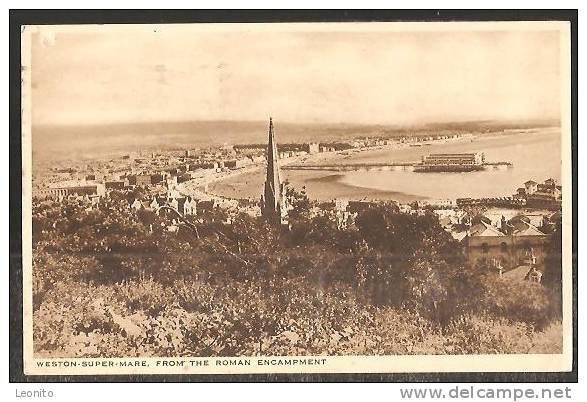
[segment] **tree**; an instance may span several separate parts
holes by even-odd
[[[291,222],[303,221],[309,219],[310,215],[310,210],[312,205],[306,193],[305,185],[300,192],[294,188],[290,186],[286,186],[286,197],[291,208],[288,212],[288,217]]]
[[[345,243],[343,233],[337,226],[336,222],[329,215],[321,215],[310,218],[299,219],[292,222],[290,231],[286,233],[285,241],[291,246],[311,245],[312,244],[321,245],[338,248],[344,248],[348,249],[349,245]]]
[[[562,223],[558,222],[551,236],[550,242],[546,251],[545,264],[545,268],[541,283],[551,291],[551,302],[553,310],[558,314],[562,314],[562,271],[563,267],[562,254]]]

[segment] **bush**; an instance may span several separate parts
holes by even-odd
[[[48,293],[55,285],[63,282],[74,283],[81,281],[87,272],[95,270],[98,263],[94,258],[77,254],[52,254],[44,252],[33,252],[33,271],[32,275],[33,279],[32,287],[33,293],[33,310],[39,309],[38,308]]]
[[[538,329],[542,329],[550,323],[555,316],[551,306],[549,297],[548,290],[541,285],[530,281],[511,281],[501,278],[496,275],[493,275],[484,280],[484,287],[476,299],[477,305],[476,310],[515,321],[519,321],[533,326]]]
[[[498,354],[527,353],[532,346],[532,328],[524,323],[511,321],[506,319],[480,315],[475,315],[458,319],[442,331],[428,335],[424,339],[414,350],[417,354]]]
[[[535,333],[532,347],[527,353],[548,354],[559,354],[563,352],[563,336],[562,321],[555,321],[547,326],[543,331]]]
[[[124,306],[126,312],[133,313],[137,311],[143,311],[149,316],[156,316],[168,306],[173,304],[176,299],[171,288],[164,286],[160,283],[155,281],[151,278],[139,281],[124,282],[120,284],[113,285],[114,292],[117,304]]]
[[[74,204],[64,206],[66,211],[51,203],[36,209],[33,272],[33,332],[35,353],[56,356],[237,356],[299,354],[376,355],[395,354],[539,353],[561,349],[561,326],[550,295],[557,290],[528,282],[514,283],[500,279],[480,267],[466,268],[454,243],[432,215],[420,217],[400,214],[392,207],[376,207],[358,215],[357,229],[339,230],[329,218],[309,219],[302,209],[293,232],[282,232],[260,220],[241,215],[231,227],[209,221],[199,238],[181,233],[149,232],[140,218],[120,206],[127,201],[120,197],[90,212]]]

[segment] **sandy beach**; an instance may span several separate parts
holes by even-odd
[[[248,166],[237,170],[231,170],[219,172],[203,172],[202,175],[180,185],[179,190],[182,194],[205,200],[215,199],[219,202],[226,202],[232,199],[240,199],[257,200],[262,192],[265,170],[265,163]],[[417,200],[427,198],[413,194],[404,194],[399,192],[345,184],[343,175],[327,171],[308,171],[286,170],[281,169],[280,174],[282,179],[299,189],[305,188],[311,198],[319,200],[326,200],[334,198],[349,199],[379,199],[405,201]],[[433,145],[444,145],[471,141],[472,137],[466,137],[457,139],[428,141],[419,147],[412,147],[407,144],[398,143],[360,149],[352,149],[344,151],[328,152],[281,159],[279,165],[302,164],[348,163],[366,161],[373,161],[388,160],[390,154],[395,156],[397,161],[417,161],[418,152],[423,148],[429,149]]]
[[[281,170],[281,178],[300,190],[304,187],[310,198],[318,200],[343,199],[378,199],[405,202],[435,198],[454,198],[464,196],[501,196],[513,193],[518,186],[528,179],[543,180],[551,176],[556,179],[560,168],[552,153],[560,155],[560,133],[555,129],[546,129],[532,133],[502,134],[467,137],[449,141],[431,141],[428,145],[414,146],[403,144],[375,147],[370,149],[323,153],[280,160],[281,165],[302,163],[309,164],[379,162],[411,162],[420,160],[424,155],[436,152],[485,152],[488,160],[493,161],[504,154],[515,166],[505,171],[488,171],[472,173],[446,173],[424,174],[411,172],[361,171],[344,172],[322,171]],[[257,200],[262,192],[264,177],[264,164],[233,171],[218,173],[201,181],[187,184],[186,188],[199,187],[203,189],[207,183],[207,196]],[[465,189],[466,195],[454,192],[455,188]]]

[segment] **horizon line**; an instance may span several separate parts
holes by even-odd
[[[537,117],[515,118],[486,118],[455,120],[427,120],[418,122],[406,123],[378,122],[355,122],[345,121],[341,122],[327,121],[296,121],[275,119],[273,115],[268,114],[266,120],[230,119],[203,119],[181,120],[156,120],[134,121],[119,121],[88,123],[31,123],[31,127],[64,127],[97,126],[117,126],[128,125],[151,124],[176,124],[199,123],[241,123],[268,124],[269,119],[271,118],[280,124],[295,125],[344,125],[367,126],[390,126],[400,128],[406,128],[438,124],[461,124],[484,123],[511,123],[534,122],[548,122],[552,121],[561,122],[561,117]]]

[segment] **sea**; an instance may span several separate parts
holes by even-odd
[[[502,170],[490,169],[478,172],[446,173],[420,173],[409,171],[384,171],[373,169],[340,172],[330,171],[303,171],[281,170],[281,177],[295,188],[304,189],[311,198],[319,200],[342,199],[379,199],[406,202],[417,200],[454,199],[464,197],[495,197],[511,195],[528,180],[543,181],[548,178],[561,180],[561,129],[552,126],[523,130],[498,130],[455,141],[398,149],[384,148],[364,151],[329,159],[328,163],[414,162],[431,153],[484,152],[487,162],[511,162],[513,167]],[[91,127],[33,127],[33,162],[67,158],[72,160],[102,157],[117,157],[126,152],[206,147],[227,144],[262,143],[266,141],[266,122],[197,122],[178,124],[137,124]],[[377,126],[278,124],[276,136],[278,142],[332,141],[359,136],[385,135],[386,127]],[[236,198],[258,199],[263,187],[264,169],[228,178],[210,184],[207,190],[218,195]],[[466,124],[456,128],[463,134]]]
[[[375,172],[361,171],[345,173],[338,181],[343,185],[399,193],[408,198],[454,199],[464,197],[480,198],[485,197],[498,197],[512,194],[528,180],[540,182],[552,177],[560,183],[561,175],[561,139],[559,129],[546,132],[531,133],[480,139],[454,144],[444,144],[422,148],[417,150],[405,152],[402,159],[407,158],[406,152],[416,157],[433,152],[437,153],[442,152],[460,153],[467,152],[483,152],[487,161],[497,161],[512,162],[512,167],[504,169],[491,169],[475,172],[463,172],[423,173],[407,171],[387,171]],[[394,154],[387,157],[393,158]]]
[[[339,199],[377,199],[407,202],[422,200],[438,200],[464,198],[502,197],[511,195],[528,180],[541,182],[551,177],[560,183],[561,177],[561,131],[557,128],[503,135],[478,136],[456,142],[437,143],[428,146],[410,147],[399,149],[381,149],[357,153],[327,163],[368,163],[420,161],[422,157],[431,153],[456,153],[483,152],[487,162],[510,162],[513,166],[503,169],[491,169],[475,172],[422,173],[400,170],[383,171],[377,168],[338,172],[330,171],[303,171],[281,170],[282,178],[298,189],[304,189],[311,198],[320,200]],[[208,190],[222,196],[242,198],[257,198],[264,180],[263,171],[235,177],[212,184]]]

